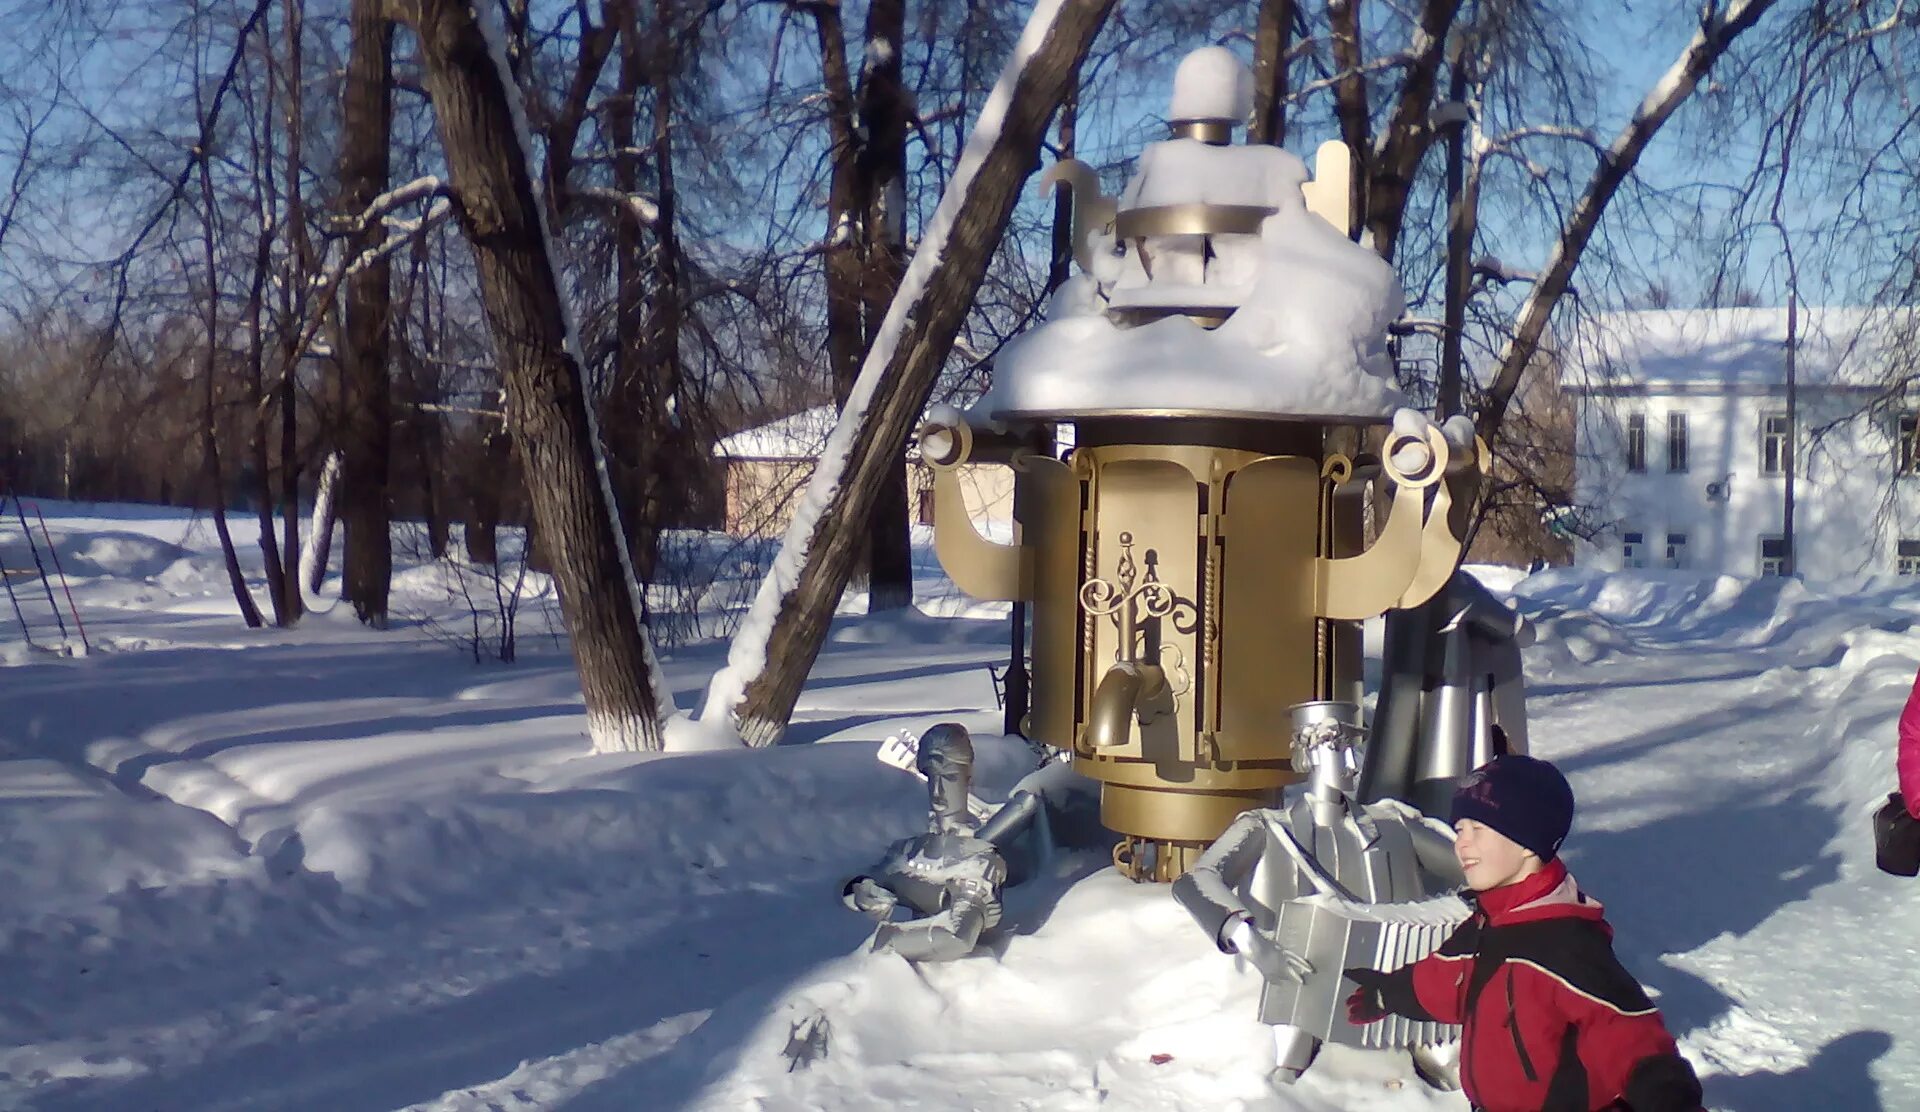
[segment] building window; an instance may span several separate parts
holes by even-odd
[[[1898,417],[1897,456],[1897,475],[1909,475],[1920,473],[1920,428],[1920,415],[1909,413]]]
[[[1788,419],[1784,414],[1767,414],[1762,420],[1761,470],[1763,475],[1773,476],[1782,475],[1791,461]]]
[[[1644,414],[1635,413],[1628,416],[1626,439],[1627,471],[1637,473],[1646,471],[1646,426]]]
[[[1666,538],[1665,565],[1670,568],[1679,569],[1687,567],[1687,533],[1668,532]]]
[[[1760,538],[1760,548],[1759,573],[1763,576],[1779,576],[1788,574],[1788,550],[1784,536],[1764,536]]]
[[[1684,413],[1669,413],[1667,419],[1667,451],[1668,457],[1667,468],[1669,472],[1684,472],[1688,470],[1688,415]]]
[[[1645,550],[1644,533],[1637,531],[1628,531],[1623,533],[1623,566],[1630,568],[1645,567]]]
[[[1901,576],[1920,576],[1920,540],[1910,539],[1902,539],[1898,541],[1896,567],[1897,574]]]

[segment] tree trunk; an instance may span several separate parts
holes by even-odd
[[[304,300],[294,297],[295,286],[304,291],[314,271],[314,254],[307,230],[302,189],[304,118],[303,56],[304,0],[286,0],[286,142],[284,218],[298,282],[283,282],[284,365],[279,387],[282,546],[282,562],[288,573],[283,579],[287,621],[297,621],[304,609],[304,600],[294,569],[302,567],[299,525],[299,457],[297,441],[297,373],[302,353],[298,348],[299,318],[294,306],[304,307]]]
[[[281,561],[273,514],[274,498],[270,460],[271,413],[265,404],[264,386],[266,338],[263,324],[265,283],[272,263],[273,221],[279,215],[268,187],[268,173],[254,176],[253,197],[254,209],[262,215],[261,226],[254,234],[255,246],[242,313],[247,333],[247,411],[248,447],[264,576],[276,626],[285,627],[293,624],[285,603],[286,570]],[[254,134],[260,164],[271,167],[273,155],[272,112],[260,114]],[[267,95],[270,103],[274,95],[272,66],[269,70]]]
[[[502,491],[510,477],[511,440],[503,430],[487,433],[483,439],[478,470],[468,478],[470,493],[464,535],[469,560],[475,564],[496,565],[498,560],[497,533],[502,513]]]
[[[870,341],[865,329],[862,287],[866,269],[864,262],[867,210],[861,141],[855,127],[856,97],[846,51],[845,31],[839,4],[821,4],[812,8],[819,40],[828,127],[831,173],[828,201],[826,250],[824,256],[825,310],[827,361],[836,405],[844,410],[857,378]],[[870,583],[872,545],[863,545],[850,575],[851,583]]]
[[[318,593],[324,582],[330,558],[332,537],[337,519],[339,477],[343,467],[343,456],[335,450],[326,457],[317,485],[310,532],[310,542],[303,556],[301,565],[308,592]]]
[[[1531,364],[1552,311],[1571,284],[1572,274],[1608,203],[1630,175],[1649,142],[1738,36],[1753,26],[1777,0],[1733,0],[1723,9],[1716,5],[1706,11],[1692,40],[1660,79],[1601,158],[1581,198],[1567,218],[1549,261],[1522,307],[1515,332],[1502,351],[1499,367],[1476,422],[1479,434],[1491,443],[1527,367]]]
[[[1357,239],[1364,224],[1363,216],[1367,211],[1367,188],[1370,164],[1370,124],[1365,77],[1362,71],[1360,0],[1327,0],[1327,10],[1331,31],[1332,52],[1339,77],[1335,85],[1335,107],[1344,140],[1349,149],[1351,166],[1349,211],[1357,222],[1349,234]]]
[[[1024,184],[1037,163],[1045,129],[1114,0],[1062,0],[1038,5],[967,146],[881,329],[788,532],[781,552],[730,652],[729,665],[714,681],[705,712],[709,719],[726,714],[748,744],[771,745],[783,732],[865,541],[864,530],[888,475],[900,469],[902,452],[968,310]]]
[[[204,385],[202,421],[203,470],[208,493],[208,501],[232,591],[244,622],[251,629],[264,624],[241,568],[226,517],[227,492],[219,455],[216,384],[221,337],[219,332],[220,274],[216,258],[216,200],[207,159],[199,159],[197,164],[202,204],[202,243],[206,282],[203,322],[206,346],[201,368]]]
[[[645,228],[629,205],[618,204],[610,216],[614,231],[615,328],[612,380],[602,408],[602,430],[637,574],[645,583],[653,578],[652,551],[645,519],[652,443],[651,390],[647,370]],[[649,85],[646,61],[647,49],[632,2],[608,7],[609,22],[617,21],[619,60],[614,95],[606,99],[605,116],[612,147],[612,172],[615,189],[622,198],[639,193],[641,153],[635,138],[640,91]]]
[[[570,349],[569,326],[533,183],[529,152],[522,146],[515,117],[515,98],[470,7],[458,0],[420,0],[408,6],[452,181],[459,218],[474,251],[484,305],[506,386],[508,422],[528,485],[540,541],[548,551],[586,703],[590,736],[597,751],[658,749],[661,739],[650,649],[639,624],[633,584],[604,472],[600,471],[578,352]]]
[[[1249,142],[1281,145],[1285,137],[1286,100],[1289,81],[1289,63],[1297,0],[1262,0],[1257,17],[1253,74],[1255,103],[1249,134]]]
[[[392,568],[389,482],[391,431],[389,348],[391,270],[384,256],[347,277],[344,300],[343,399],[342,428],[345,459],[341,495],[346,532],[342,591],[363,623],[385,628]],[[383,0],[353,0],[350,19],[351,45],[344,90],[340,166],[342,209],[346,214],[358,215],[387,187],[390,173],[391,67],[393,24],[385,18]],[[373,220],[349,248],[357,252],[381,232],[381,223]]]
[[[1369,152],[1367,164],[1368,179],[1364,195],[1366,208],[1356,210],[1363,225],[1371,234],[1372,247],[1384,258],[1392,262],[1417,170],[1434,137],[1431,116],[1438,69],[1444,57],[1449,32],[1462,0],[1426,0],[1422,7],[1418,31],[1414,34],[1412,57],[1405,74],[1398,101],[1386,129],[1378,152]]]
[[[862,354],[873,346],[906,267],[906,148],[911,109],[902,81],[905,0],[871,0],[868,13],[860,95],[861,129],[865,136],[859,176],[865,195],[863,300],[865,313]],[[913,586],[906,469],[902,462],[883,478],[874,510],[869,547],[869,614],[899,609],[912,605]]]
[[[661,531],[683,504],[685,492],[673,475],[684,455],[674,415],[681,388],[680,348],[684,289],[681,249],[677,233],[677,200],[671,139],[675,81],[680,69],[675,38],[678,22],[677,0],[656,0],[651,72],[653,88],[653,154],[657,192],[651,294],[645,302],[643,373],[647,375],[639,462],[642,490],[635,555],[649,580],[656,570]]]

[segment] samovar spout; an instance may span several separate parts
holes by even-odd
[[[1091,751],[1125,746],[1131,738],[1131,724],[1136,718],[1143,726],[1175,712],[1177,706],[1162,666],[1136,661],[1120,661],[1111,666],[1097,685],[1083,736],[1083,748]]]

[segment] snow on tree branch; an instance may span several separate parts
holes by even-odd
[[[333,235],[350,235],[366,232],[376,223],[401,206],[432,198],[445,198],[451,194],[444,180],[436,176],[422,176],[377,196],[358,215],[339,215],[330,222],[329,232]]]
[[[610,187],[588,185],[572,187],[570,191],[578,197],[605,203],[625,212],[640,226],[650,228],[658,223],[660,215],[658,204],[652,199],[642,194],[625,192]]]
[[[1778,0],[1734,0],[1724,6],[1711,2],[1703,9],[1699,27],[1677,59],[1652,87],[1627,124],[1602,154],[1585,190],[1569,215],[1548,261],[1521,308],[1516,329],[1503,348],[1497,372],[1476,423],[1480,435],[1491,440],[1515,394],[1524,371],[1531,363],[1553,310],[1570,285],[1572,275],[1610,200],[1630,175],[1648,144],[1738,36],[1755,25]]]

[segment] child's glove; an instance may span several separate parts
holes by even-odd
[[[1343,970],[1344,976],[1359,986],[1346,1000],[1346,1012],[1348,1021],[1352,1024],[1361,1026],[1384,1020],[1390,1013],[1385,1004],[1383,989],[1391,974],[1376,970],[1362,967]]]

